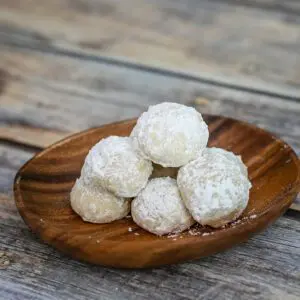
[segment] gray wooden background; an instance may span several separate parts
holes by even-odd
[[[49,1],[27,0],[0,0],[0,299],[177,299],[300,299],[300,227],[299,198],[292,208],[266,231],[243,244],[223,253],[188,263],[149,270],[119,270],[89,265],[72,260],[40,242],[27,228],[17,212],[12,195],[12,182],[17,169],[36,153],[50,144],[72,133],[91,127],[137,116],[150,105],[164,101],[174,101],[197,107],[202,112],[225,115],[250,122],[273,132],[292,145],[300,156],[300,1],[258,0],[149,0],[55,0]]]

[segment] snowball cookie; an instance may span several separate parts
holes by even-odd
[[[92,185],[86,185],[80,177],[76,182],[71,192],[70,199],[72,209],[85,221],[95,223],[108,223],[120,219],[124,217],[129,213],[130,209],[130,201],[123,198],[118,197],[98,186]]]
[[[235,155],[233,152],[224,150],[225,149],[214,147],[210,148],[208,148],[204,150],[203,154],[203,159],[212,159],[210,160],[218,159],[222,159],[225,157],[224,156],[228,159],[232,161],[234,165],[239,167],[242,173],[247,177],[248,177],[248,173],[247,168],[243,162],[240,155]]]
[[[249,191],[251,184],[247,176],[247,169],[240,158],[232,153],[221,149],[213,148],[208,148],[203,151],[202,156],[183,167],[179,170],[177,180],[178,184],[184,203],[195,220],[203,225],[208,225],[216,228],[224,225],[240,216],[247,205],[249,197]]]
[[[148,179],[152,172],[152,165],[151,161],[145,159],[135,152],[132,146],[132,140],[128,137],[124,137],[110,136],[110,137],[103,139],[92,148],[86,158],[82,171],[83,180],[88,183],[93,182],[97,185],[99,185],[118,196],[123,197],[135,197],[139,192],[147,183]]]
[[[185,207],[181,198],[177,185],[176,180],[169,177],[162,178],[157,178],[150,180],[148,184],[132,202],[131,210],[132,217],[136,224],[148,231],[158,235],[162,235],[173,232],[180,232],[190,227],[195,222]]]
[[[170,103],[166,102],[154,106],[150,106],[149,110],[141,115],[131,134],[135,148],[138,149],[143,157],[152,161],[165,167],[179,167],[186,164],[197,157],[206,146],[208,141],[209,134],[207,125],[203,120],[201,114],[197,112],[194,108],[175,103]]]

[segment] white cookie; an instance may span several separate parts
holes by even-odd
[[[86,158],[82,171],[83,180],[88,184],[92,182],[97,185],[98,185],[120,197],[135,197],[146,184],[153,170],[151,161],[145,159],[138,154],[133,148],[131,139],[128,137],[124,137],[110,136],[110,137],[103,139],[92,148]]]
[[[185,207],[182,200],[175,180],[169,177],[164,177],[160,178],[151,179],[148,184],[132,202],[132,206],[131,207],[133,220],[141,227],[148,231],[158,235],[162,235],[175,232],[180,232],[190,227],[195,222]]]
[[[229,152],[222,149],[212,148],[207,148],[197,160],[191,162],[179,170],[177,180],[178,184],[184,203],[195,220],[203,225],[208,225],[214,227],[219,227],[226,224],[231,221],[235,220],[243,211],[246,207],[249,199],[249,191],[251,184],[247,176],[247,169],[240,158]]]
[[[76,182],[71,192],[70,199],[71,205],[74,211],[85,221],[96,223],[108,223],[120,219],[124,217],[129,213],[130,209],[130,201],[126,199],[117,197],[111,193],[106,191],[99,186],[90,185],[86,185],[80,177]]]
[[[194,108],[175,103],[170,103],[166,102],[150,107],[147,112],[143,113],[138,120],[131,134],[135,148],[146,158],[165,167],[179,167],[186,164],[200,155],[201,151],[206,147],[209,135],[207,124],[203,120],[201,114],[194,109]]]

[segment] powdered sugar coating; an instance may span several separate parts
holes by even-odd
[[[209,134],[207,125],[203,120],[201,114],[191,107],[175,103],[170,103],[166,102],[150,107],[147,112],[143,113],[138,120],[131,134],[134,146],[145,158],[150,160],[165,167],[179,167],[186,164],[200,155],[201,151],[206,147]]]
[[[240,155],[235,155],[233,152],[224,150],[225,149],[214,147],[210,147],[212,148],[206,148],[203,153],[203,159],[209,159],[213,161],[214,159],[218,159],[218,158],[222,159],[223,156],[232,161],[233,164],[239,167],[241,171],[244,176],[248,177],[248,173],[247,168],[243,162]]]
[[[83,180],[88,184],[93,183],[99,185],[118,196],[123,197],[135,197],[146,184],[152,172],[152,162],[143,158],[133,149],[131,138],[125,137],[110,136],[110,137],[103,139],[92,148],[86,158],[82,171]]]
[[[129,213],[130,209],[130,201],[123,198],[118,197],[98,186],[92,185],[86,185],[80,177],[76,182],[71,192],[70,199],[71,205],[74,211],[81,216],[84,221],[95,223],[108,223],[120,219],[124,217]]]
[[[195,220],[203,225],[208,225],[214,227],[219,227],[224,225],[240,216],[247,205],[249,197],[249,191],[251,184],[247,177],[247,169],[240,158],[229,152],[222,149],[212,148],[207,148],[197,160],[191,162],[179,170],[177,181],[184,203]]]
[[[136,224],[148,231],[158,235],[162,235],[174,232],[180,232],[190,227],[195,222],[185,207],[181,198],[177,185],[176,180],[169,177],[164,177],[160,178],[151,179],[148,184],[132,202],[131,210],[132,217]]]

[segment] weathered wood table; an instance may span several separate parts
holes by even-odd
[[[215,1],[181,0],[139,0],[55,0],[49,1],[27,0],[0,0],[0,273],[0,299],[256,299],[300,299],[300,227],[299,198],[291,209],[265,232],[226,252],[197,261],[149,270],[119,270],[90,265],[72,260],[39,241],[27,228],[16,210],[12,193],[12,184],[15,173],[24,162],[46,146],[74,132],[106,123],[137,116],[151,104],[167,101],[174,101],[196,106],[202,112],[225,115],[251,122],[278,135],[293,146],[300,156],[300,2],[293,0],[284,1],[268,0],[221,0]]]

